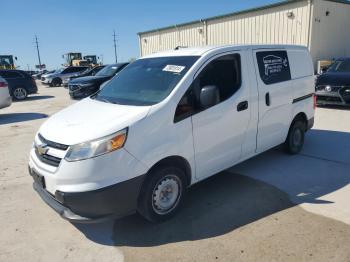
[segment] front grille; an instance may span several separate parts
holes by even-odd
[[[80,90],[81,87],[79,85],[73,84],[69,84],[69,90],[73,92],[76,91]]]
[[[339,89],[339,93],[342,98],[346,103],[350,103],[350,86],[347,86],[343,87],[340,91]]]
[[[59,166],[62,159],[56,155],[58,153],[55,153],[56,156],[50,154],[50,148],[52,149],[56,149],[61,151],[65,151],[67,150],[69,146],[51,141],[50,141],[46,139],[40,134],[38,134],[38,138],[41,142],[41,144],[37,145],[35,145],[35,151],[36,155],[40,161],[47,164],[52,166],[57,167]],[[58,154],[62,157],[64,157],[65,153],[61,152],[63,154]]]
[[[39,139],[48,146],[56,149],[63,150],[67,150],[69,146],[67,145],[61,144],[54,142],[50,141],[46,139],[40,134],[38,134]]]
[[[318,94],[317,99],[317,101],[319,102],[323,101],[322,102],[324,101],[325,102],[333,102],[342,103],[342,101],[339,97],[323,96],[319,96]]]
[[[45,154],[41,155],[39,154],[38,150],[35,150],[35,152],[40,161],[42,161],[42,162],[47,164],[50,165],[57,167],[58,167],[61,161],[61,159],[56,157]]]

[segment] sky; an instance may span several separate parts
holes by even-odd
[[[107,0],[29,0],[0,0],[1,19],[2,23],[0,27],[0,54],[11,54],[17,56],[17,66],[24,70],[28,68],[33,69],[38,62],[34,38],[36,34],[39,41],[41,60],[50,69],[59,68],[64,62],[62,55],[69,52],[81,52],[85,55],[96,54],[102,59],[105,64],[114,62],[113,32],[115,28],[117,36],[117,50],[119,63],[139,56],[139,45],[137,33],[144,31],[219,15],[278,2],[282,0],[247,0],[243,1],[233,0],[207,0],[195,1],[183,0],[171,1],[159,0],[139,1],[131,0],[127,1]]]

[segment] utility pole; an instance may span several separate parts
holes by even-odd
[[[114,29],[113,39],[114,45],[115,59],[115,63],[118,63],[117,55],[116,44],[116,36],[115,31]]]
[[[36,34],[35,37],[35,42],[37,50],[37,52],[39,63],[39,68],[40,66],[39,70],[43,69],[42,68],[41,59],[40,58],[39,45],[38,40]]]

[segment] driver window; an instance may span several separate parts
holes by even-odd
[[[180,101],[177,107],[175,115],[175,122],[180,121],[190,116],[203,110],[203,108],[200,103],[200,96],[202,88],[209,86],[216,86],[218,90],[219,96],[218,104],[231,97],[241,86],[241,69],[240,54],[230,54],[218,58],[210,62],[202,71],[193,82],[192,84]]]

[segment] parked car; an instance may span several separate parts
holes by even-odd
[[[0,76],[0,109],[11,106],[12,100],[9,90],[8,85],[8,84],[6,80]]]
[[[89,68],[86,66],[76,66],[78,67],[71,66],[73,67],[62,68],[57,70],[53,73],[50,74],[46,74],[41,77],[41,80],[43,84],[47,84],[52,87],[62,86],[61,85],[62,83],[65,79],[70,77],[80,72],[82,72]]]
[[[93,76],[98,72],[106,66],[102,65],[101,66],[97,66],[92,68],[88,68],[88,69],[82,72],[65,79],[63,82],[63,86],[66,87],[68,87],[68,84],[70,80],[81,77],[88,76]]]
[[[127,63],[120,63],[118,64],[114,64],[106,66],[95,75],[93,76],[80,77],[72,80],[69,83],[69,93],[72,99],[84,98],[97,92],[102,84],[112,78],[126,66],[129,64]]]
[[[36,79],[40,80],[42,75],[50,73],[46,70],[43,70],[38,72],[37,73],[32,75],[33,78]],[[53,70],[52,72],[54,72]]]
[[[155,54],[138,59],[122,70],[94,95],[70,106],[50,117],[39,129],[30,154],[29,171],[34,180],[34,188],[48,205],[66,219],[78,222],[86,222],[113,217],[120,217],[137,211],[149,221],[163,221],[173,216],[179,209],[185,198],[187,189],[194,184],[278,145],[283,144],[288,153],[297,154],[303,147],[305,132],[312,127],[314,116],[314,70],[311,57],[306,47],[271,45],[237,46],[187,48]]]
[[[317,105],[350,105],[350,57],[337,59],[328,69],[325,73],[319,75],[316,81],[316,87]]]
[[[19,70],[0,70],[0,76],[2,76],[8,83],[10,93],[12,97],[16,100],[24,100],[29,94],[33,94],[37,93],[38,89],[35,80],[27,73],[23,71]]]

